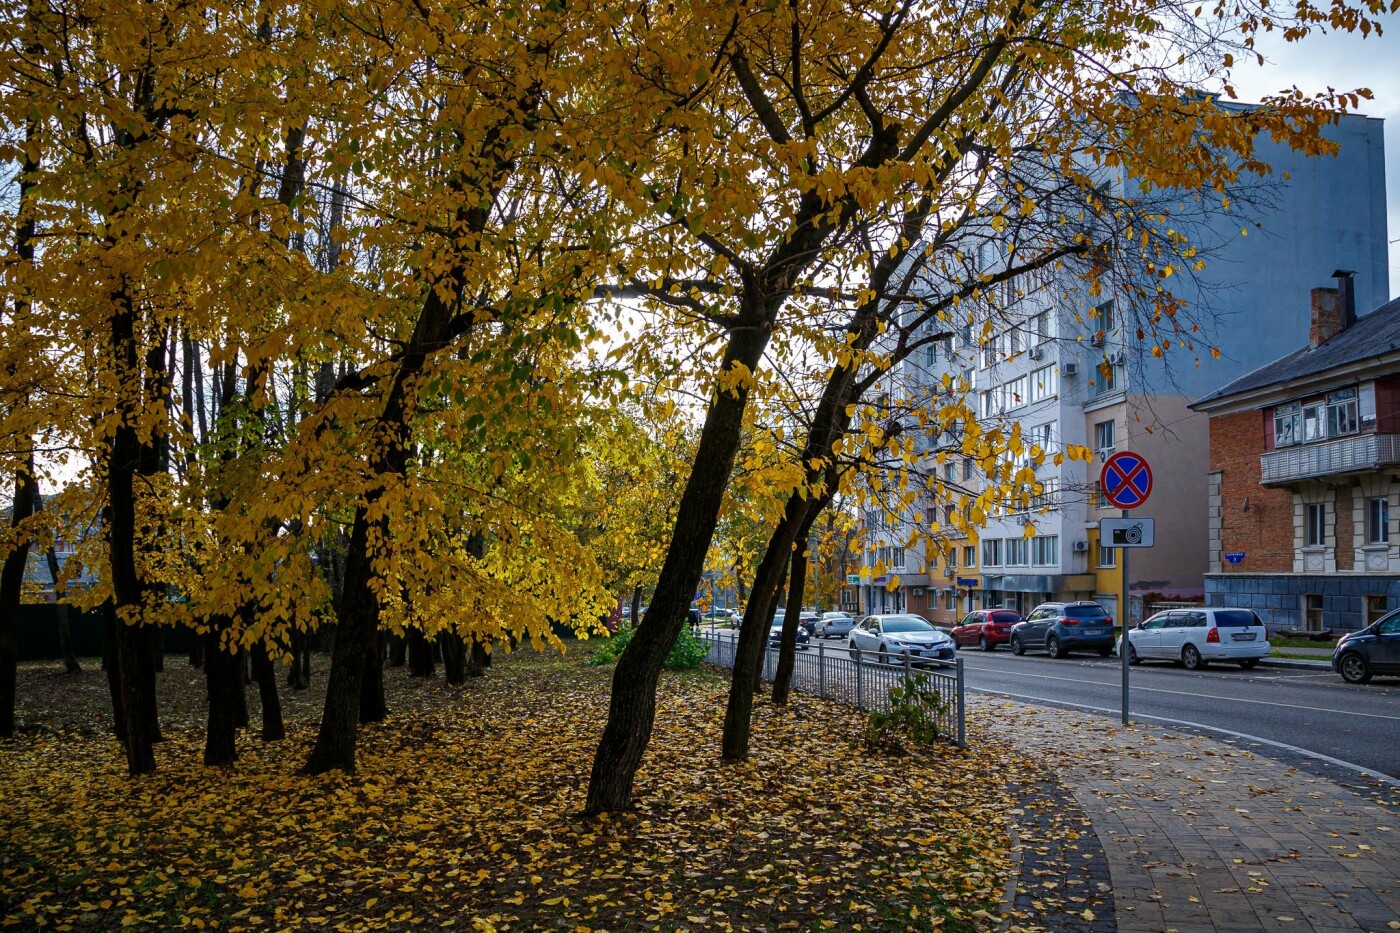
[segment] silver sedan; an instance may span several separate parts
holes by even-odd
[[[876,654],[881,661],[897,663],[907,659],[911,662],[927,660],[953,660],[955,648],[951,637],[939,630],[918,615],[870,615],[850,631],[849,648],[852,658],[859,661],[865,653]]]

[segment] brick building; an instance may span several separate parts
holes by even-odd
[[[1205,579],[1207,604],[1254,608],[1270,625],[1285,628],[1352,630],[1362,627],[1400,603],[1400,379],[1400,299],[1357,319],[1350,272],[1337,272],[1338,287],[1312,289],[1309,345],[1243,376],[1190,406],[1209,416],[1208,524],[1210,567]]]

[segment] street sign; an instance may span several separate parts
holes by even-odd
[[[1100,482],[1106,498],[1116,507],[1127,510],[1142,506],[1147,500],[1152,490],[1153,480],[1150,467],[1141,455],[1122,450],[1108,458],[1101,471]]]
[[[1151,518],[1106,518],[1099,521],[1101,546],[1119,548],[1149,548],[1154,546],[1155,520]]]
[[[1227,552],[1223,554],[1225,558],[1231,565],[1236,565],[1240,563],[1245,559],[1246,553],[1244,552]]]
[[[861,581],[861,577],[859,573],[847,575],[847,585],[860,585]]]

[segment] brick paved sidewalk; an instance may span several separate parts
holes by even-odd
[[[1188,731],[1141,724],[1125,728],[1104,717],[1055,708],[1030,707],[986,697],[968,697],[975,731],[1010,743],[1053,771],[1092,823],[1107,859],[1117,928],[1122,933],[1221,931],[1400,931],[1400,796],[1392,787],[1349,775],[1347,785],[1302,768]]]

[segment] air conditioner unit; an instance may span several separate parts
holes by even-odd
[[[1111,365],[1122,365],[1125,360],[1125,355],[1122,351],[1118,351],[1109,355],[1108,359]]]
[[[924,588],[920,587],[913,588],[913,596],[924,596]]]
[[[1027,352],[1029,359],[1034,360],[1042,360],[1044,352],[1042,348],[1038,346],[1030,348]]]
[[[1072,547],[1074,553],[1083,553],[1088,551],[1089,547],[1087,540],[1074,540]]]
[[[1089,343],[1091,346],[1100,347],[1104,345],[1104,336],[1100,334],[1096,333],[1089,337]]]
[[[1078,365],[1074,362],[1065,362],[1060,366],[1061,375],[1068,377],[1073,377],[1078,375]]]

